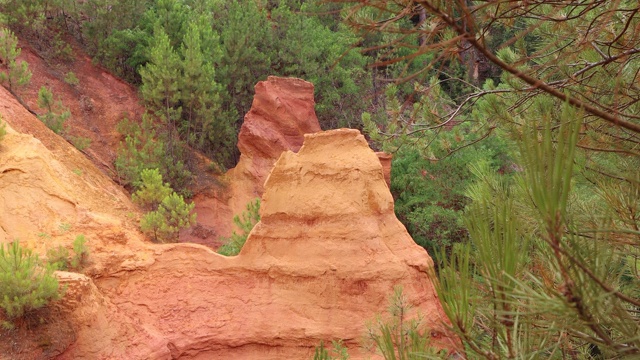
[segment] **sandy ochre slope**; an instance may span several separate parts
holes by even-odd
[[[445,318],[427,273],[434,266],[428,254],[414,243],[393,212],[393,200],[386,185],[379,160],[357,130],[337,130],[306,135],[298,153],[284,152],[266,177],[260,221],[254,229],[239,256],[227,258],[196,244],[151,244],[136,230],[136,210],[122,190],[66,141],[51,132],[0,87],[0,113],[9,125],[9,132],[0,146],[0,242],[19,240],[43,255],[50,246],[70,246],[77,233],[89,238],[90,262],[82,274],[58,273],[68,292],[57,305],[59,321],[68,332],[48,332],[47,342],[12,338],[10,333],[2,333],[0,349],[11,349],[8,359],[309,359],[320,340],[344,339],[356,360],[373,356],[358,347],[364,334],[366,321],[385,311],[388,297],[394,286],[402,285],[409,302],[425,317],[425,332],[431,336],[435,346],[451,349],[455,343],[446,337],[442,323]],[[39,139],[13,129],[18,122],[38,135]]]

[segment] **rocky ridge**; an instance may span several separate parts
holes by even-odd
[[[444,335],[444,316],[427,273],[434,265],[426,252],[414,243],[393,212],[393,204],[379,160],[356,130],[338,130],[306,135],[298,153],[287,151],[280,156],[265,183],[260,223],[255,227],[239,256],[226,258],[203,246],[192,244],[151,244],[136,229],[135,208],[124,193],[68,143],[48,131],[36,118],[18,105],[4,89],[0,89],[0,112],[9,124],[9,133],[0,148],[0,241],[5,242],[18,238],[43,255],[50,246],[70,246],[74,234],[83,233],[89,239],[90,265],[84,270],[86,275],[63,273],[57,275],[70,289],[59,304],[60,321],[68,323],[74,334],[58,341],[54,332],[47,344],[56,344],[56,348],[42,351],[43,342],[26,342],[10,358],[107,359],[256,359],[309,358],[320,340],[343,339],[352,350],[352,359],[369,357],[359,347],[367,321],[386,310],[388,295],[396,285],[402,285],[409,302],[423,315],[434,345],[451,350],[456,345]],[[12,130],[17,122],[26,123],[44,133],[44,141]]]
[[[195,196],[194,201],[196,205],[195,211],[198,215],[198,223],[218,236],[231,236],[233,216],[243,212],[247,204],[264,193],[264,183],[274,164],[282,153],[289,150],[296,152],[302,145],[304,134],[313,133],[321,130],[315,111],[314,86],[309,82],[300,79],[269,76],[267,80],[258,82],[255,87],[255,94],[251,109],[245,116],[238,138],[237,146],[240,152],[240,158],[238,164],[224,175],[225,188],[213,193],[210,188]],[[198,239],[192,236],[182,236],[182,240],[189,240],[209,245],[215,243],[215,239]]]

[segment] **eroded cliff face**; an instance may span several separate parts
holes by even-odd
[[[54,134],[14,99],[4,88],[0,87],[0,114],[8,124],[6,136],[0,144],[0,243],[19,240],[23,246],[27,246],[44,258],[48,250],[60,246],[71,249],[75,236],[82,234],[86,236],[91,253],[85,273],[94,279],[125,271],[129,263],[138,263],[149,257],[144,250],[147,245],[137,229],[137,208],[130,203],[128,196],[81,153],[59,136]],[[124,315],[96,286],[91,278],[78,274],[60,273],[61,283],[68,286],[65,298],[54,306],[45,317],[48,323],[29,331],[3,332],[0,337],[0,359],[48,359],[77,348],[86,359],[100,358],[91,354],[107,354],[105,346],[127,343],[119,355],[133,354],[131,358],[143,358],[154,351],[153,343],[142,341],[145,335],[144,328]],[[30,129],[37,137],[17,132],[14,127]],[[128,338],[131,333],[138,334],[139,341],[133,345]],[[117,358],[107,355],[100,355],[104,358]]]
[[[10,131],[0,147],[0,241],[6,242],[18,238],[42,254],[53,245],[70,246],[76,234],[83,233],[89,239],[90,263],[84,270],[87,276],[59,272],[58,276],[70,289],[58,306],[60,323],[73,330],[73,336],[47,342],[58,345],[55,352],[42,351],[42,342],[34,341],[10,354],[11,358],[49,358],[57,353],[57,359],[309,359],[320,340],[343,339],[350,348],[354,360],[371,356],[358,348],[365,332],[365,322],[386,311],[388,298],[395,286],[402,285],[409,302],[424,316],[427,331],[436,346],[449,349],[455,344],[444,335],[442,323],[446,320],[427,274],[433,265],[429,255],[412,241],[403,225],[395,218],[392,201],[379,160],[356,130],[337,130],[306,135],[298,153],[283,152],[265,183],[261,213],[262,221],[256,225],[239,256],[226,258],[199,244],[151,244],[136,229],[136,209],[122,192],[76,150],[58,137],[38,127],[39,121],[10,99],[5,90],[0,88],[0,111],[11,127],[17,116],[41,130],[55,149],[51,150],[35,137]],[[0,342],[16,341],[3,336]]]
[[[64,242],[75,234],[95,235],[96,243],[99,238],[102,246],[112,243],[106,239],[117,233],[124,243],[124,234],[135,230],[135,221],[128,214],[135,216],[137,211],[126,194],[81,153],[59,136],[51,132],[45,125],[18,103],[8,91],[0,86],[0,113],[8,126],[8,134],[0,145],[0,241],[7,242],[16,239],[38,246],[38,250],[43,253],[50,247],[60,241]],[[29,135],[13,129],[28,129]]]
[[[238,164],[225,175],[223,181],[226,186],[215,192],[211,188],[201,192],[194,199],[196,206],[195,211],[198,215],[197,222],[212,234],[209,238],[200,238],[183,234],[180,239],[214,246],[218,236],[231,236],[233,216],[243,212],[247,204],[264,193],[264,183],[274,164],[282,153],[289,150],[296,152],[302,145],[304,134],[313,133],[321,130],[315,111],[314,86],[309,82],[300,79],[269,76],[267,80],[258,82],[255,87],[255,94],[251,109],[245,116],[238,138],[238,148],[241,154]]]

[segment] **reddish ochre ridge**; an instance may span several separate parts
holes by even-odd
[[[314,86],[309,82],[295,78],[284,78],[269,76],[267,80],[258,82],[255,87],[255,94],[251,109],[246,115],[238,137],[238,148],[241,154],[238,164],[225,175],[226,188],[217,191],[207,190],[197,195],[194,200],[199,224],[213,231],[216,236],[230,236],[232,231],[232,220],[234,215],[242,213],[248,203],[264,194],[264,183],[274,164],[282,153],[289,150],[297,152],[302,145],[305,134],[314,133],[321,130],[315,111]],[[207,244],[211,244],[207,239],[201,240],[195,237],[182,235],[182,239]]]
[[[366,329],[366,322],[385,312],[394,286],[402,286],[409,303],[424,317],[425,329],[435,346],[451,350],[455,343],[444,335],[446,319],[427,273],[433,269],[433,262],[425,250],[415,244],[393,212],[393,202],[379,160],[358,131],[342,129],[305,135],[297,153],[285,150],[267,174],[262,196],[261,221],[257,224],[238,257],[223,257],[204,246],[193,244],[151,244],[137,230],[134,207],[123,192],[70,145],[50,134],[51,150],[38,139],[12,130],[15,116],[40,128],[39,122],[0,87],[0,112],[9,124],[8,133],[0,148],[0,241],[5,242],[18,238],[41,254],[58,245],[70,247],[76,234],[82,233],[89,239],[90,261],[84,275],[59,272],[58,276],[68,287],[64,299],[59,302],[59,320],[74,330],[62,340],[49,339],[56,347],[56,352],[42,353],[36,338],[30,351],[27,342],[12,358],[107,359],[308,359],[321,340],[344,339],[354,360],[374,356],[359,348]],[[246,148],[255,158],[273,154],[272,149]],[[276,143],[298,144],[285,135],[274,137]]]

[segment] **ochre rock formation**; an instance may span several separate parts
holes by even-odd
[[[302,145],[304,134],[313,133],[321,130],[314,108],[314,85],[301,79],[269,76],[267,80],[258,82],[255,87],[255,94],[251,109],[245,116],[238,138],[238,148],[241,154],[238,164],[225,175],[226,189],[217,192],[205,191],[195,197],[197,219],[199,224],[214,231],[215,236],[229,236],[232,230],[231,226],[233,216],[242,213],[248,203],[261,196],[264,191],[264,182],[280,154],[289,150],[296,152]],[[208,243],[189,236],[182,236],[181,239]]]
[[[147,246],[137,229],[137,211],[126,194],[81,153],[59,136],[53,133],[14,99],[4,88],[0,87],[0,113],[7,124],[7,134],[0,144],[0,242],[4,243],[17,240],[24,246],[31,248],[43,258],[49,249],[61,246],[71,249],[75,236],[84,233],[91,253],[86,273],[94,277],[109,276],[110,272],[124,272],[128,263],[138,263],[148,257],[147,253],[135,251]],[[0,337],[0,359],[48,359],[76,348],[88,359],[98,358],[91,353],[101,354],[102,358],[128,358],[106,356],[106,346],[125,342],[119,355],[136,354],[137,348],[142,348],[134,358],[143,358],[152,352],[145,341],[133,346],[128,338],[130,333],[144,335],[144,329],[126,317],[100,293],[90,278],[77,274],[59,274],[62,282],[70,289],[63,300],[55,306],[56,310],[45,316],[47,322],[35,330],[2,333]],[[14,128],[29,129],[30,135],[17,132]]]
[[[251,109],[246,115],[238,137],[238,148],[244,157],[250,159],[268,159],[275,162],[282,152],[289,150],[297,152],[303,143],[303,135],[320,131],[319,123],[314,108],[314,86],[309,82],[295,78],[284,78],[269,76],[267,80],[258,82],[255,88],[255,94]],[[271,168],[265,169],[255,169],[263,179]]]
[[[454,344],[445,337],[442,324],[445,319],[427,273],[434,266],[427,253],[413,242],[402,224],[395,218],[392,199],[383,177],[382,168],[376,156],[368,147],[364,137],[354,130],[337,130],[305,136],[305,143],[297,154],[288,151],[281,156],[266,182],[261,212],[262,218],[250,235],[239,256],[226,258],[198,245],[181,244],[155,246],[151,260],[132,264],[122,279],[97,280],[97,284],[122,312],[144,325],[157,343],[164,340],[172,358],[191,359],[308,359],[320,340],[343,339],[352,349],[354,360],[365,356],[357,347],[365,331],[365,323],[386,310],[389,296],[395,286],[402,286],[410,304],[424,316],[435,345],[452,349]],[[70,359],[81,353],[69,352]]]
[[[136,227],[135,223],[124,216],[136,212],[127,195],[82,154],[61,137],[55,134],[16,101],[8,91],[0,86],[0,114],[8,125],[8,134],[0,144],[0,242],[18,240],[34,243],[34,238],[47,241],[37,241],[43,253],[58,240],[73,241],[74,234],[96,235],[93,241],[104,238],[103,233],[122,233]],[[17,132],[29,131],[29,135]]]
[[[434,344],[451,350],[456,344],[442,334],[445,318],[426,272],[433,268],[429,255],[412,241],[403,225],[395,218],[392,201],[379,160],[356,130],[338,130],[307,135],[298,153],[284,152],[266,180],[261,213],[262,221],[256,225],[239,256],[226,258],[199,244],[149,244],[136,229],[138,213],[125,195],[72,146],[48,130],[0,89],[0,112],[9,124],[9,133],[0,145],[0,215],[1,241],[6,242],[17,238],[43,255],[49,247],[61,245],[69,248],[75,235],[82,233],[88,238],[89,264],[82,274],[57,273],[69,290],[58,304],[59,314],[49,321],[69,331],[48,331],[46,342],[3,334],[0,340],[0,351],[12,359],[43,359],[55,356],[59,359],[308,359],[321,340],[343,339],[350,348],[353,360],[371,356],[358,348],[365,332],[365,322],[386,311],[388,298],[395,286],[402,286],[410,304],[423,315]],[[12,130],[15,121],[25,122],[40,132],[39,139]],[[23,346],[18,349],[11,348],[19,340]],[[36,336],[34,331],[22,335]],[[55,346],[44,352],[42,347]]]

